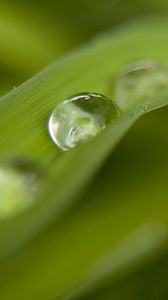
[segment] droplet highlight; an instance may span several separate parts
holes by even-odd
[[[115,83],[114,90],[114,96],[118,104],[124,111],[134,105],[134,103],[146,102],[145,108],[149,106],[148,102],[155,97],[155,98],[161,94],[168,85],[168,69],[151,60],[140,60],[142,61],[137,61],[127,64],[123,69],[119,75]],[[146,111],[149,109],[143,109]]]
[[[8,161],[0,165],[0,219],[5,219],[15,215],[21,212],[27,208],[34,203],[35,197],[39,189],[41,179],[39,175],[39,171],[31,160],[23,158],[13,158]]]
[[[80,93],[82,94],[77,94],[65,100],[57,105],[50,117],[48,125],[50,135],[55,144],[63,150],[67,150],[74,147],[80,142],[87,141],[96,136],[110,124],[115,119],[119,116],[120,112],[119,108],[112,100],[101,94],[95,93]]]

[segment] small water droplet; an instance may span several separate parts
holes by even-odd
[[[144,104],[143,107],[143,111],[146,112],[150,111],[152,106],[149,104]]]
[[[65,100],[57,105],[50,117],[49,122],[49,131],[50,135],[57,146],[58,146],[63,150],[67,150],[75,146],[82,141],[86,141],[96,136],[103,130],[120,114],[120,110],[116,104],[111,100],[105,96],[101,94],[95,93],[82,93],[73,96]]]
[[[33,204],[35,196],[39,189],[40,180],[41,180],[39,171],[31,160],[24,158],[13,158],[0,165],[0,219],[2,219],[13,216],[24,210],[32,204]]]
[[[135,103],[139,103],[144,100],[144,101],[148,101],[151,99],[155,98],[162,93],[168,84],[168,69],[150,60],[143,60],[141,61],[137,61],[129,64],[125,66],[117,80],[114,90],[114,96],[116,99],[119,106],[125,110]],[[147,106],[143,111],[148,111]],[[147,103],[148,109],[149,107]]]

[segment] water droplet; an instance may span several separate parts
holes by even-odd
[[[24,210],[34,202],[35,195],[39,189],[40,177],[39,172],[36,168],[34,164],[31,160],[23,158],[13,158],[4,163],[0,165],[0,219],[1,219],[13,216]]]
[[[116,99],[119,106],[125,110],[135,103],[139,103],[143,101],[147,101],[147,102],[155,97],[155,98],[162,93],[168,84],[168,69],[150,60],[143,60],[141,61],[137,61],[129,64],[125,66],[117,80],[114,90],[114,96]],[[143,109],[146,111],[149,109]]]
[[[58,146],[63,150],[67,150],[75,146],[82,141],[86,141],[96,136],[103,130],[120,114],[120,110],[116,104],[111,100],[105,96],[97,93],[82,93],[73,96],[65,100],[57,105],[50,117],[49,122],[49,131],[50,135],[57,146]]]
[[[143,107],[143,111],[146,112],[150,111],[152,107],[150,104],[144,104]]]

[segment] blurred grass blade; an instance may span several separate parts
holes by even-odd
[[[104,285],[112,284],[112,282],[126,274],[133,268],[137,268],[141,264],[148,260],[151,256],[151,252],[152,250],[152,255],[157,256],[158,249],[162,248],[165,250],[164,243],[167,238],[167,232],[164,227],[160,224],[144,224],[137,228],[122,240],[113,248],[111,252],[107,253],[96,262],[85,275],[84,282],[80,284],[78,289],[68,295],[64,298],[65,300],[76,299],[86,299],[91,293],[91,297],[95,297],[94,292],[98,293]]]

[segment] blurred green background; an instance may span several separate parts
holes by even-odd
[[[0,3],[0,93],[1,95],[15,87],[30,77],[40,69],[64,53],[87,40],[97,33],[101,32],[109,28],[113,28],[119,26],[125,22],[144,16],[158,14],[165,14],[168,8],[168,4],[166,0],[97,0],[78,0],[64,0],[60,1],[48,0],[37,1],[1,0]]]
[[[111,264],[112,274],[106,283],[101,285],[101,280],[95,283],[95,289],[81,299],[97,299],[161,300],[168,300],[167,281],[167,228],[168,224],[167,213],[167,203],[168,187],[167,183],[168,167],[167,150],[168,152],[167,131],[168,109],[161,109],[145,116],[137,122],[123,140],[114,153],[105,163],[101,171],[95,178],[93,183],[81,198],[77,205],[58,221],[54,222],[31,243],[22,248],[23,252],[6,263],[7,267],[1,269],[0,278],[2,290],[2,300],[15,299],[32,300],[42,299],[50,300],[49,295],[53,295],[59,300],[65,289],[73,286],[93,262],[98,266],[98,272],[90,275],[104,274],[99,261],[104,256]],[[133,20],[159,15],[164,16],[168,15],[168,1],[160,0],[79,0],[64,0],[60,1],[48,0],[37,1],[1,0],[0,5],[0,94],[2,95],[19,85],[51,62],[75,47],[104,31],[118,28]],[[109,258],[109,249],[112,249],[112,262]],[[154,249],[154,254],[150,254],[150,247]],[[149,253],[149,262],[145,255]],[[131,235],[134,228],[136,234]],[[156,256],[152,263],[152,255]],[[131,265],[131,258],[135,266]],[[39,278],[40,285],[36,284]]]

